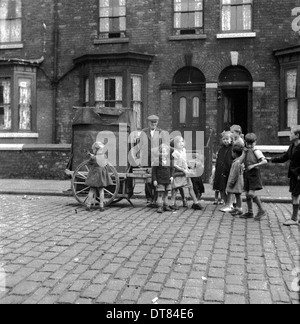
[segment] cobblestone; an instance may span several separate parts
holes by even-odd
[[[244,220],[219,212],[218,207],[206,201],[204,211],[194,211],[190,209],[182,209],[175,213],[157,214],[155,210],[146,208],[143,200],[134,200],[135,208],[131,208],[126,202],[122,202],[100,214],[98,211],[88,212],[78,206],[72,197],[42,197],[38,199],[24,199],[20,196],[10,196],[2,195],[0,199],[0,270],[4,269],[5,281],[5,291],[0,291],[0,304],[122,304],[152,304],[154,298],[158,298],[158,303],[175,304],[299,304],[299,294],[295,289],[296,272],[300,265],[299,245],[300,247],[299,228],[281,226],[285,219],[290,217],[291,205],[282,203],[264,203],[269,215],[259,223],[249,220]]]

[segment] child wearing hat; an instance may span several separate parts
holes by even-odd
[[[267,159],[265,157],[261,151],[255,148],[257,137],[254,133],[250,133],[245,136],[246,147],[243,161],[245,166],[244,179],[244,187],[246,194],[246,199],[248,210],[249,211],[239,217],[245,219],[254,218],[257,221],[260,221],[266,214],[265,210],[264,210],[260,199],[257,195],[256,192],[263,189],[262,180],[259,167],[268,163]],[[258,206],[258,212],[255,218],[254,217],[253,208],[253,202]]]
[[[108,169],[108,163],[104,151],[105,145],[98,141],[93,144],[92,148],[93,154],[88,154],[90,155],[90,159],[88,164],[89,170],[87,178],[85,184],[90,187],[90,190],[88,196],[86,205],[88,210],[91,210],[92,205],[95,201],[95,198],[97,194],[97,190],[99,190],[100,208],[100,212],[104,212],[104,188],[105,188],[114,184],[110,176]]]

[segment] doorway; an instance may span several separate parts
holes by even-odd
[[[247,88],[240,88],[236,89],[232,88],[222,89],[222,96],[223,126],[223,130],[228,131],[232,125],[240,125],[242,128],[244,134],[246,134],[250,131],[249,126],[249,96],[248,92],[249,92]]]

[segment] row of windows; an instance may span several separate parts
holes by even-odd
[[[176,35],[195,34],[199,34],[204,33],[205,0],[174,0],[174,21],[173,25]],[[126,21],[127,9],[126,11],[127,0],[99,0],[99,38],[121,38],[126,36]],[[252,14],[253,0],[220,0],[221,6],[221,28],[222,32],[243,32],[252,31]],[[16,43],[22,41],[22,0],[0,0],[0,43]]]

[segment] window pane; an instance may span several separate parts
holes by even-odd
[[[287,126],[292,128],[293,127],[298,125],[298,100],[296,99],[289,99],[287,105]]]
[[[132,100],[133,104],[132,104],[134,112],[136,112],[136,124],[138,129],[140,129],[142,126],[141,113],[142,115],[142,76],[135,75],[131,77],[132,93]]]
[[[222,31],[237,31],[252,30],[252,0],[222,0]]]
[[[118,33],[126,30],[126,0],[100,0],[100,14],[99,12],[100,20],[100,33]]]
[[[199,97],[194,97],[193,100],[193,118],[199,118],[200,116],[200,101]]]
[[[19,129],[21,130],[25,130],[30,131],[31,129],[31,106],[32,100],[31,102],[32,84],[31,79],[19,79],[18,88],[19,86]]]
[[[187,105],[187,101],[185,97],[182,97],[180,100],[180,122],[181,124],[185,124],[186,122],[186,113]]]
[[[0,0],[0,42],[4,43],[9,42],[20,42],[21,40],[22,17],[21,14],[22,13],[21,0]]]
[[[295,69],[293,70],[288,70],[286,73],[286,98],[296,98],[297,80],[297,70]]]
[[[11,116],[11,105],[10,107],[11,101],[11,85],[10,80],[6,79],[0,79],[0,130],[10,130],[12,125]]]
[[[97,77],[95,81],[95,100],[98,107],[122,107],[123,89],[123,84],[122,77]]]

